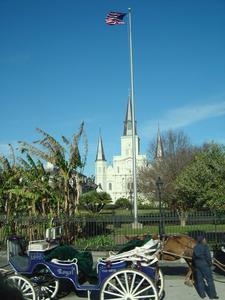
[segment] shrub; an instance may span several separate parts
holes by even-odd
[[[85,238],[76,239],[75,243],[75,247],[78,249],[86,250],[87,249],[91,250],[106,249],[113,249],[114,245],[115,247],[115,243],[114,241],[111,237],[103,235],[99,235],[99,236],[92,237],[87,239]]]
[[[126,198],[120,198],[116,200],[115,205],[117,208],[124,208],[129,209],[131,208],[131,204],[129,200]]]

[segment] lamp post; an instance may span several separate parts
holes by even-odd
[[[162,200],[161,193],[163,185],[164,184],[161,178],[159,176],[156,181],[157,192],[158,192],[159,208],[160,217],[159,224],[159,235],[161,240],[162,235],[165,233],[164,230],[164,226],[162,218]]]
[[[133,193],[132,189],[130,189],[129,194],[130,201],[131,215],[133,215],[133,208],[132,210],[133,206],[133,199],[132,195],[133,197]]]

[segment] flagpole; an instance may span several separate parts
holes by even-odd
[[[134,225],[135,227],[138,223],[137,210],[137,189],[136,170],[136,148],[135,133],[136,135],[135,128],[135,115],[134,94],[134,85],[133,64],[133,55],[132,34],[132,26],[131,22],[132,22],[131,12],[131,8],[128,8],[129,24],[129,38],[130,58],[130,74],[131,94],[132,114],[132,157],[133,181],[133,201],[134,221]]]

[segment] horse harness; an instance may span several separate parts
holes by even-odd
[[[160,261],[162,258],[163,254],[165,254],[176,257],[181,258],[183,258],[187,260],[192,260],[192,258],[193,257],[184,255],[186,250],[189,249],[192,251],[193,251],[192,241],[191,238],[187,244],[182,243],[179,239],[176,239],[177,236],[168,236],[170,237],[163,236],[162,243],[162,249],[160,253]],[[184,247],[184,251],[180,254],[176,254],[176,253],[164,250],[166,244],[169,238],[176,240],[176,244],[177,243]]]

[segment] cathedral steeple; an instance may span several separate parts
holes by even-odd
[[[132,135],[132,110],[131,97],[129,96],[127,107],[126,116],[124,123],[124,130],[123,134],[124,136],[128,136]],[[135,136],[136,134],[136,120],[135,122]]]
[[[106,161],[104,151],[102,139],[101,135],[99,135],[98,145],[97,150],[96,161]]]
[[[158,125],[157,141],[155,154],[155,158],[156,160],[160,160],[163,159],[164,154],[163,149],[162,139],[161,138],[159,126]]]

